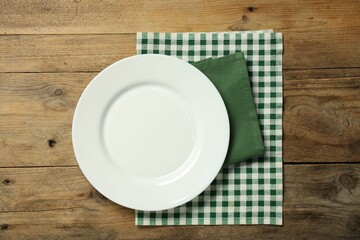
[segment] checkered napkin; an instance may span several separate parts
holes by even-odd
[[[246,59],[260,125],[263,135],[266,151],[264,156],[258,157],[239,164],[227,166],[222,169],[216,178],[204,192],[191,201],[179,207],[169,210],[152,212],[136,211],[136,225],[216,225],[239,224],[269,224],[282,225],[282,217],[283,188],[282,161],[282,55],[283,51],[282,34],[269,31],[262,32],[233,32],[211,33],[159,33],[145,32],[137,34],[137,54],[153,53],[174,56],[189,62],[197,61],[207,58],[228,55],[237,51],[242,51]]]

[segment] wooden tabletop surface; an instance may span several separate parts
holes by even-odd
[[[360,239],[360,0],[308,0],[304,1],[292,0],[214,1],[210,0],[143,1],[121,0],[1,0],[0,8],[0,239],[222,239]],[[171,32],[256,30],[273,29],[284,34],[284,226],[216,226],[138,227],[134,225],[134,211],[118,206],[99,194],[86,180],[80,170],[75,159],[71,141],[71,123],[74,109],[81,93],[92,78],[105,67],[116,60],[135,54],[135,33],[139,31],[167,31]]]

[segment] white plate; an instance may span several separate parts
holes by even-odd
[[[229,137],[229,125],[227,112],[221,96],[208,78],[192,65],[173,57],[149,54],[130,57],[116,62],[97,75],[85,89],[76,108],[73,121],[72,136],[76,158],[85,176],[98,191],[111,200],[126,207],[142,210],[163,210],[178,206],[192,199],[202,192],[214,179],[222,166],[227,152]]]

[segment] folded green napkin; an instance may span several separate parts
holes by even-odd
[[[227,109],[230,123],[230,139],[228,151],[224,165],[228,165],[240,162],[255,156],[263,155],[265,150],[255,106],[248,74],[246,62],[242,52],[238,52],[230,55],[214,59],[206,59],[192,64],[206,75],[212,82],[218,90],[223,99]]]

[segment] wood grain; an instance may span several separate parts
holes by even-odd
[[[313,69],[287,70],[283,70],[283,77],[285,81],[294,80],[315,79],[322,79],[339,78],[343,78],[360,77],[360,68],[326,68],[324,69]]]
[[[286,32],[325,32],[330,36],[334,36],[341,31],[349,37],[359,23],[360,2],[356,0],[340,1],[341,0],[327,1],[308,0],[303,2],[280,0],[275,3],[264,0],[246,1],[228,0],[192,1],[194,0],[168,1],[163,0],[147,1],[143,0],[137,1],[125,0],[121,1],[111,0],[96,1],[92,0],[65,0],[61,1],[53,0],[3,0],[0,5],[2,19],[0,23],[0,34],[48,34],[121,33],[131,33],[142,31],[211,31],[268,29],[272,28]]]
[[[0,72],[67,72],[100,71],[112,63],[118,60],[135,54],[135,34],[119,34],[103,35],[0,35]],[[284,36],[284,45],[285,47],[283,68],[286,70],[291,69],[314,69],[329,68],[360,67],[360,61],[358,57],[360,54],[360,48],[358,48],[358,36],[360,36],[360,27],[358,32],[352,37],[347,35],[346,39],[331,40],[326,34],[320,35],[314,32],[302,33],[290,33]]]
[[[360,162],[360,77],[354,77],[352,78],[318,79],[308,80],[286,81],[284,85],[284,113],[283,117],[284,131],[284,160],[288,162]]]
[[[135,54],[135,47],[136,39],[135,34],[122,34],[120,35],[14,35],[10,36],[4,35],[0,36],[0,72],[72,72],[87,71],[91,72],[96,71],[100,71],[112,63],[125,57]]]
[[[265,0],[244,1],[230,0],[209,1],[179,0],[173,1],[157,0],[153,1],[111,0],[2,0],[0,4],[0,228],[0,239],[236,239],[360,239],[360,50],[359,46],[360,28],[360,1],[322,0],[289,1],[283,0],[272,2]],[[92,78],[105,67],[116,60],[135,54],[135,33],[141,31],[180,32],[257,30],[273,29],[284,33],[284,187],[284,226],[222,226],[140,227],[134,226],[134,212],[111,202],[95,190],[86,180],[77,166],[71,145],[71,124],[74,108],[82,91]]]
[[[71,132],[72,119],[76,104],[82,92],[96,73],[79,73],[77,74],[0,74],[0,95],[2,100],[0,104],[0,135],[2,136],[0,142],[0,155],[1,157],[0,166],[42,166],[65,165],[72,165],[76,164],[72,147]]]
[[[53,166],[76,165],[71,142],[71,121],[76,104],[84,88],[97,73],[1,73],[0,78],[0,126],[7,126],[0,128],[1,141],[0,154],[1,158],[0,167],[23,166]],[[286,81],[284,87],[284,162],[360,162],[360,77],[351,77],[350,78],[314,79]]]
[[[283,32],[285,45],[284,69],[351,67],[360,67],[358,41],[360,33],[360,4],[359,0],[339,1],[303,1],[300,7],[298,1],[278,1],[274,4],[264,0],[258,1],[195,1],[191,0],[171,2],[162,0],[152,1],[118,1],[114,0],[96,1],[68,0],[64,1],[49,0],[35,1],[37,0],[15,1],[6,0],[0,2],[0,13],[2,17],[0,24],[0,33],[7,34],[101,34],[99,35],[73,35],[62,37],[57,35],[47,36],[1,36],[2,56],[10,57],[0,60],[0,71],[13,72],[84,71],[98,71],[115,60],[134,53],[134,34],[124,35],[111,35],[115,33],[134,33],[140,31],[169,31],[174,32],[181,31],[214,31],[272,29]]]
[[[284,217],[285,223],[284,227],[270,226],[219,226],[215,227],[195,226],[169,227],[134,227],[134,211],[117,205],[108,200],[91,187],[77,167],[56,168],[22,168],[0,169],[0,227],[0,239],[6,239],[16,236],[22,239],[69,239],[80,238],[103,239],[216,239],[224,238],[233,239],[240,236],[244,239],[267,239],[272,236],[282,239],[313,239],[319,236],[323,239],[356,239],[360,232],[360,167],[352,165],[285,165],[285,196]]]

